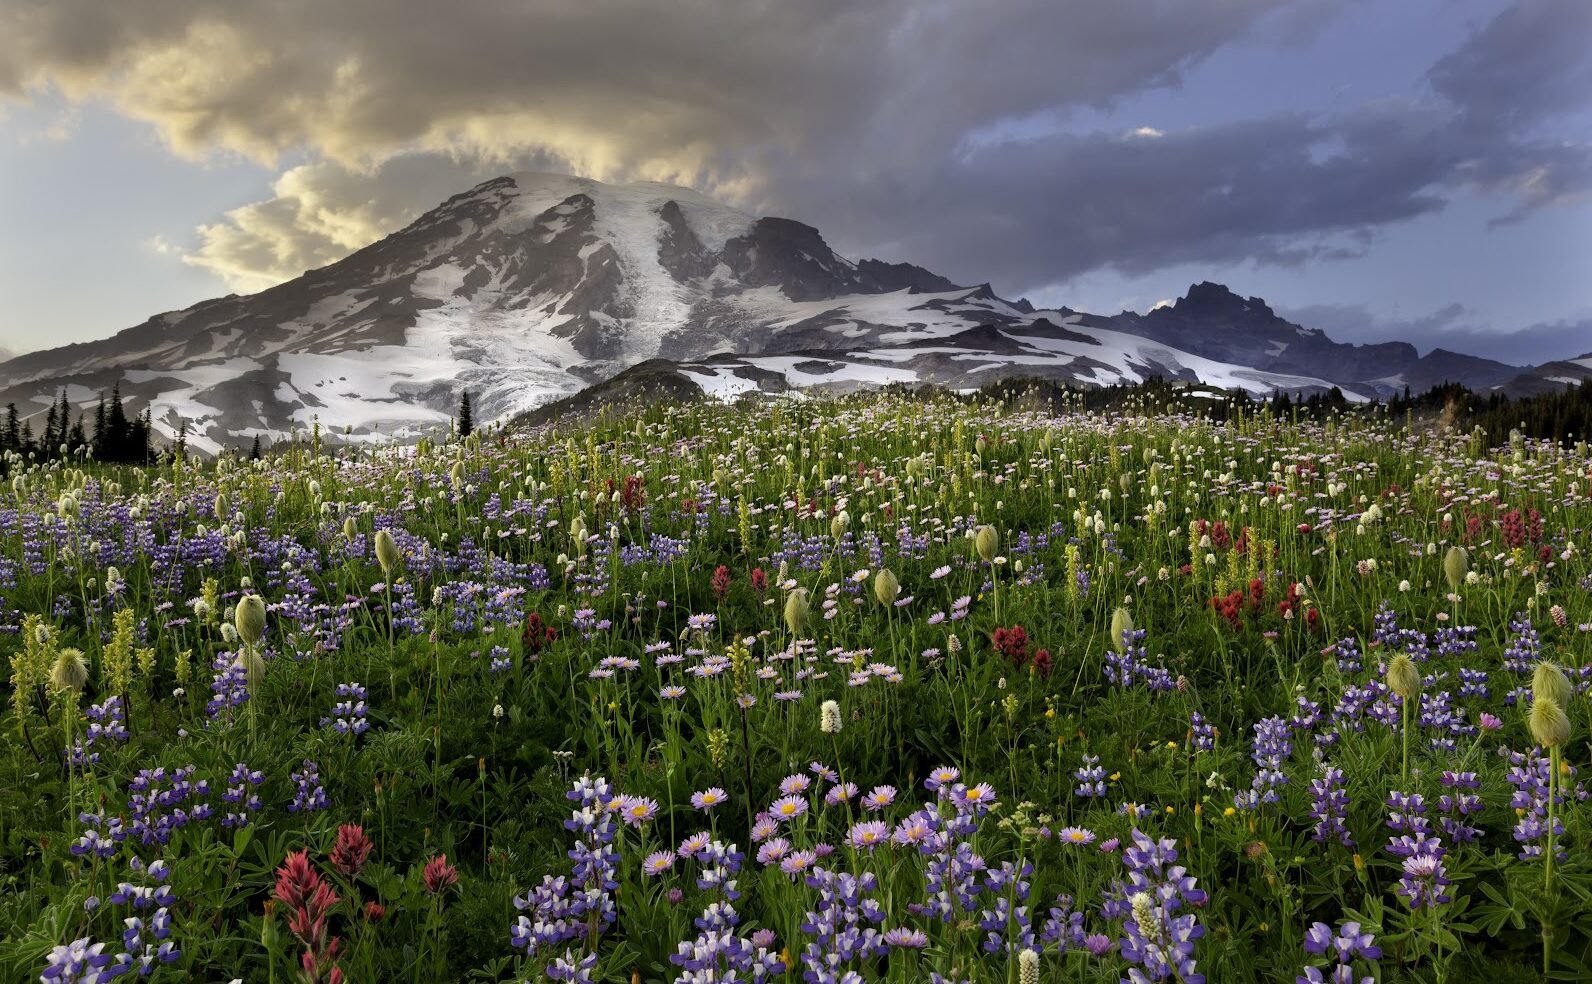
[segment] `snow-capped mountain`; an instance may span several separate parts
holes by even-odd
[[[186,423],[189,443],[204,450],[284,437],[319,422],[327,436],[411,438],[446,429],[464,390],[471,392],[478,420],[507,419],[644,363],[662,360],[703,392],[725,395],[752,388],[928,383],[967,388],[1003,376],[1028,375],[1089,384],[1132,382],[1157,374],[1268,394],[1277,389],[1309,393],[1336,385],[1358,400],[1454,378],[1482,389],[1512,380],[1521,369],[1445,352],[1419,357],[1410,345],[1348,346],[1281,319],[1257,298],[1243,299],[1217,284],[1199,284],[1170,309],[1102,317],[1069,310],[1042,311],[997,297],[987,285],[964,287],[910,264],[849,260],[833,252],[817,230],[790,219],[753,217],[685,188],[659,184],[608,184],[562,175],[523,173],[488,181],[435,207],[405,228],[337,262],[251,296],[229,296],[158,316],[105,340],[31,353],[0,364],[0,401],[40,414],[62,388],[77,407],[88,407],[116,385],[132,409],[153,406],[156,428],[169,435]]]

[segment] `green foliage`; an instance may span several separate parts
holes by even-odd
[[[1504,662],[1524,620],[1579,685],[1592,621],[1590,462],[1584,448],[1405,426],[1404,414],[1350,411],[1331,396],[1256,402],[1155,382],[1131,394],[1012,384],[976,397],[879,396],[748,406],[650,407],[570,428],[417,449],[282,447],[265,460],[242,456],[145,468],[11,461],[0,514],[0,754],[0,980],[36,979],[53,947],[87,936],[116,951],[129,908],[108,901],[135,857],[169,861],[176,962],[156,967],[155,980],[293,980],[302,950],[273,891],[286,858],[300,850],[339,899],[328,922],[347,981],[539,980],[546,966],[510,945],[517,904],[545,876],[570,873],[569,784],[587,774],[660,806],[653,821],[620,831],[616,922],[599,939],[601,981],[674,980],[672,956],[709,899],[689,872],[646,878],[640,860],[702,829],[741,846],[740,933],[769,929],[798,956],[811,894],[756,859],[750,828],[786,777],[822,762],[861,788],[896,786],[892,825],[929,798],[923,780],[947,763],[1000,796],[976,843],[986,864],[1033,863],[1030,915],[1041,925],[1058,893],[1077,898],[1088,928],[1121,943],[1125,921],[1100,910],[1124,864],[1098,845],[1139,831],[1172,841],[1208,899],[1197,908],[1199,969],[1211,982],[1294,980],[1310,925],[1355,920],[1380,939],[1374,976],[1385,982],[1583,980],[1591,963],[1592,823],[1567,774],[1560,866],[1520,859],[1508,755],[1532,747],[1517,689],[1532,681]],[[1425,697],[1448,692],[1454,721],[1411,728],[1409,792],[1424,795],[1435,828],[1445,771],[1478,773],[1477,842],[1448,844],[1449,903],[1412,911],[1396,890],[1404,868],[1387,850],[1388,792],[1399,784],[1404,740],[1392,703],[1334,729],[1334,711],[1383,680],[1383,665],[1400,649],[1416,650]],[[1008,980],[1015,965],[985,951],[977,910],[945,924],[906,910],[924,895],[922,855],[889,847],[860,857],[879,876],[891,927],[924,928],[932,945],[866,966],[864,979],[923,980],[931,969],[981,981]],[[132,824],[140,770],[190,767],[215,815],[172,828],[168,844],[125,841],[105,860],[72,852],[94,814]],[[1294,719],[1277,803],[1234,805],[1256,780],[1255,726]],[[1343,770],[1349,845],[1314,838],[1311,786],[1325,764]],[[231,609],[248,592],[268,603],[258,679],[229,691],[231,666],[248,664]],[[1119,949],[1100,957],[1048,948],[1042,981],[1117,981],[1129,973]],[[799,836],[840,846],[864,809],[813,799]],[[89,710],[115,698],[126,716],[126,740],[99,737],[76,764],[61,752],[88,735]],[[1133,683],[1121,683],[1111,625],[1120,607],[1145,634]],[[222,826],[238,764],[263,774],[247,827]],[[354,876],[330,862],[341,824],[360,824],[374,846]],[[1592,709],[1583,691],[1571,697],[1565,763],[1585,765]],[[82,649],[90,677],[78,700],[49,681],[62,647]],[[363,685],[365,731],[338,730],[340,685]],[[805,643],[791,638],[785,605],[795,587],[808,592]],[[1376,637],[1382,604],[1429,641]],[[1075,796],[1085,755],[1099,759],[1105,796]],[[459,882],[432,893],[422,871],[444,854]],[[319,776],[327,808],[298,808],[308,762]],[[1469,567],[1451,591],[1442,564],[1450,545],[1469,550]],[[1439,650],[1437,632],[1474,625],[1475,649]],[[692,793],[715,786],[729,797],[709,814],[689,806]],[[1460,692],[1461,669],[1488,672],[1488,695]],[[373,542],[389,529],[398,557],[384,572]],[[820,705],[838,703],[840,731],[820,731]],[[1088,848],[1055,837],[1070,825],[1097,835]],[[1193,714],[1215,730],[1211,749],[1195,741]],[[986,562],[974,532],[987,523],[996,533]],[[899,582],[899,596],[877,593],[881,566]],[[1340,662],[1339,640],[1351,640],[1363,665]],[[1475,730],[1483,710],[1502,719],[1499,730]]]

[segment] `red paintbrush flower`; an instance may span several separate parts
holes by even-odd
[[[427,862],[422,873],[422,879],[426,889],[431,894],[438,894],[457,883],[458,879],[457,870],[454,866],[449,865],[445,854],[434,857]]]

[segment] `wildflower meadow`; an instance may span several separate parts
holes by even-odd
[[[9,457],[0,502],[0,981],[601,982],[1495,982],[1592,980],[1592,812],[1585,783],[1592,729],[1592,454],[1586,445],[1450,434],[1363,412],[1307,423],[1258,409],[1217,423],[1195,412],[1055,412],[987,399],[880,395],[837,399],[641,408],[588,423],[401,446],[301,444],[265,457],[177,458],[157,468]]]

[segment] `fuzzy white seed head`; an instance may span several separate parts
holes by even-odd
[[[820,731],[825,734],[838,734],[842,728],[842,717],[838,703],[833,700],[825,700],[821,706],[820,711]]]

